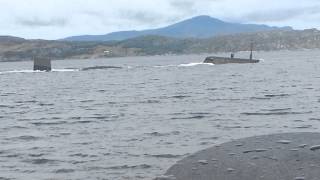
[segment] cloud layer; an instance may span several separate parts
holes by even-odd
[[[320,1],[316,0],[253,0],[190,0],[103,0],[10,0],[0,0],[0,35],[11,35],[29,38],[33,38],[56,39],[72,35],[89,34],[105,34],[113,31],[150,28],[154,28],[163,26],[198,15],[208,15],[228,21],[246,23],[256,23],[283,26],[293,26],[294,28],[301,29],[314,27],[319,28],[320,10]]]

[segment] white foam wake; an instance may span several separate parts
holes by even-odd
[[[158,65],[156,66],[152,66],[156,68],[160,68],[173,67],[177,67],[177,65]]]
[[[9,71],[4,71],[0,72],[0,74],[8,74],[23,73],[43,73],[46,71],[42,71],[26,70],[13,70]],[[80,71],[79,69],[52,69],[52,72],[73,72]]]
[[[182,64],[178,65],[178,67],[191,67],[201,65],[207,65],[212,66],[215,64],[209,63],[205,63],[199,62],[201,63],[196,63]]]
[[[5,74],[20,73],[40,73],[43,71],[39,71],[27,70],[14,70],[10,71],[4,71],[0,72],[0,74]]]
[[[52,69],[52,72],[73,72],[80,71],[80,69]]]

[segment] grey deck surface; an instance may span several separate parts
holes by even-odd
[[[201,151],[182,160],[168,170],[165,176],[156,178],[158,180],[167,180],[171,179],[182,180],[320,180],[320,133],[293,133],[289,134],[280,134],[247,138],[227,143],[205,150]]]

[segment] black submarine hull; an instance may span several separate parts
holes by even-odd
[[[209,57],[207,57],[204,62],[204,63],[221,64],[232,64],[232,63],[236,64],[253,63],[259,63],[260,61],[261,60],[251,59],[234,58],[219,57],[213,56]]]

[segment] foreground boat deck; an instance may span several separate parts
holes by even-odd
[[[227,143],[205,150],[201,151],[182,160],[168,170],[165,176],[156,178],[156,180],[174,179],[177,180],[256,180],[260,179],[267,180],[318,180],[320,176],[320,133],[290,133],[286,134],[279,134],[253,137],[234,141]]]

